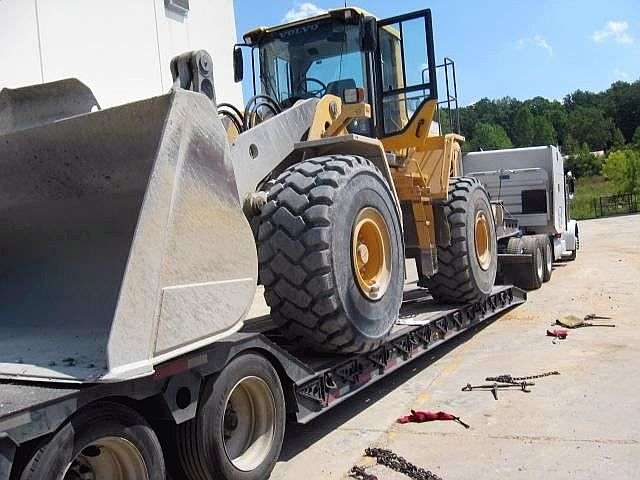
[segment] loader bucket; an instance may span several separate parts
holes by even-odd
[[[205,345],[237,330],[254,297],[257,265],[254,238],[240,207],[226,136],[213,103],[203,95],[179,89],[165,95],[111,109],[89,112],[92,102],[78,81],[74,85],[46,84],[29,88],[32,92],[0,91],[0,377],[64,381],[113,381],[151,374],[154,364]],[[50,99],[58,94],[58,104]]]

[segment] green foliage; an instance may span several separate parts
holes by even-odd
[[[620,193],[636,193],[640,192],[640,152],[632,149],[623,149],[610,153],[603,167],[603,172],[607,178],[611,180],[616,186]]]
[[[532,143],[535,146],[555,145],[557,142],[556,132],[550,120],[545,116],[536,116],[533,121],[534,131]]]
[[[626,142],[625,138],[622,132],[619,128],[616,127],[613,132],[613,135],[611,145],[611,150],[615,150],[623,148]]]
[[[598,202],[600,196],[605,196],[615,194],[616,190],[615,186],[612,182],[601,176],[594,176],[577,179],[575,194],[570,207],[571,217],[577,220],[592,218],[596,217],[596,211],[594,207],[594,202]]]
[[[473,133],[473,137],[469,144],[472,150],[490,150],[510,148],[513,146],[511,141],[504,128],[499,125],[488,123],[479,123]]]
[[[566,96],[563,102],[551,101],[542,97],[537,97],[523,101],[508,97],[495,100],[484,98],[475,104],[460,109],[461,130],[468,142],[467,149],[484,144],[484,140],[473,142],[473,136],[476,131],[486,134],[485,129],[476,130],[480,123],[501,126],[516,146],[530,146],[560,143],[564,153],[577,153],[585,142],[591,151],[623,148],[625,142],[630,142],[640,125],[640,80],[633,83],[615,82],[608,90],[597,93],[578,90]],[[633,143],[640,149],[640,132]]]
[[[579,149],[579,145],[577,141],[571,134],[567,134],[563,143],[563,151],[565,154],[569,154],[569,155],[577,153],[578,149]]]
[[[534,118],[531,112],[527,106],[522,106],[516,113],[513,123],[513,132],[512,132],[514,144],[518,147],[525,147],[533,145],[534,133]]]
[[[582,143],[586,143],[591,150],[604,150],[608,145],[612,138],[612,132],[614,128],[614,124],[611,119],[604,116],[603,111],[595,107],[586,107],[578,106],[569,116],[568,132],[575,138]]]
[[[589,147],[586,143],[583,143],[577,151],[566,159],[565,164],[565,170],[573,173],[576,178],[598,175],[601,171],[602,165],[601,159],[590,152]]]
[[[631,143],[635,148],[640,149],[640,126],[636,128],[632,138]]]

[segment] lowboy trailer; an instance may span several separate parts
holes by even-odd
[[[101,421],[100,412],[107,408],[122,426],[121,435],[133,426],[123,419],[137,419],[137,427],[148,425],[159,441],[158,449],[144,452],[145,473],[140,478],[157,479],[166,474],[168,478],[200,478],[187,458],[179,429],[197,425],[204,410],[212,379],[214,386],[246,359],[264,361],[276,374],[276,389],[282,394],[273,396],[272,417],[280,418],[280,412],[293,422],[306,423],[432,349],[526,301],[526,293],[513,286],[495,286],[490,296],[481,303],[451,307],[435,304],[425,289],[406,289],[400,316],[389,338],[376,350],[364,354],[344,355],[324,355],[298,350],[275,329],[268,315],[247,322],[242,330],[208,347],[174,359],[158,366],[154,375],[122,382],[87,384],[65,384],[0,381],[0,480],[34,478],[26,469],[31,468],[34,455],[52,448],[61,462],[65,460],[65,430],[71,425],[77,433]],[[241,467],[236,475],[227,478],[266,478],[274,466],[280,451],[284,430],[284,416],[269,428],[271,441],[256,450],[253,461],[235,460]],[[107,447],[100,446],[86,453],[87,463],[105,454],[117,457],[117,445],[110,454]],[[85,464],[74,459],[68,468],[78,472],[78,476],[71,476],[69,470],[63,479],[79,478]],[[135,462],[122,453],[115,463],[124,463],[123,469],[135,470]],[[113,478],[138,478],[107,471]],[[227,418],[218,426],[234,431]],[[249,385],[247,391],[260,398],[259,390]],[[230,441],[234,435],[222,432],[222,437]],[[212,423],[210,433],[216,438],[216,426]],[[162,455],[162,458],[146,458],[147,455]]]

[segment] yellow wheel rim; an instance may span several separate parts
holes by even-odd
[[[373,300],[380,299],[385,293],[391,279],[391,243],[389,231],[386,222],[378,210],[370,206],[361,210],[355,220],[352,238],[352,262],[357,283],[362,293],[367,297]]]
[[[490,234],[489,232],[490,224],[484,212],[481,211],[476,214],[474,236],[475,244],[475,250],[478,263],[483,270],[487,270],[491,263],[492,253],[490,247]]]

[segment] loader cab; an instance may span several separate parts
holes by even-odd
[[[427,100],[438,98],[431,15],[430,10],[423,10],[383,20],[379,20],[359,8],[342,8],[304,20],[270,28],[259,28],[244,35],[244,44],[236,46],[235,61],[235,80],[242,79],[241,56],[237,53],[240,47],[250,47],[254,94],[266,95],[282,108],[288,108],[298,100],[331,94],[343,98],[355,89],[362,89],[364,101],[372,106],[372,119],[355,119],[349,127],[349,131],[369,136],[382,137],[398,133],[404,129],[414,114]]]

